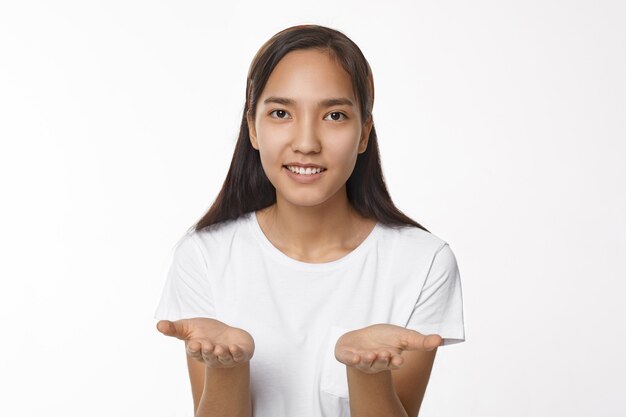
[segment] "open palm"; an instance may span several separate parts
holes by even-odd
[[[390,324],[377,324],[351,331],[346,333],[339,338],[335,347],[335,356],[338,361],[348,366],[354,367],[366,373],[375,373],[387,370],[399,369],[405,361],[400,354],[405,350],[418,350],[429,351],[439,347],[444,340],[437,334],[425,335],[413,330]]]
[[[188,356],[213,368],[230,368],[250,360],[254,354],[255,346],[252,336],[245,330],[230,326],[218,320],[200,317],[200,318],[183,319],[175,321],[161,320],[156,325],[158,331],[167,336],[174,337],[185,341]]]

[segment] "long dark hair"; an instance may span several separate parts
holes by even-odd
[[[190,228],[197,231],[214,224],[236,219],[244,214],[264,208],[276,203],[276,191],[263,170],[258,151],[251,146],[246,113],[254,120],[258,100],[273,69],[286,54],[294,50],[317,49],[325,51],[340,64],[351,77],[353,89],[358,100],[363,122],[371,118],[374,98],[374,84],[370,66],[358,46],[340,31],[318,25],[297,25],[280,31],[268,40],[255,55],[248,72],[246,91],[246,101],[237,142],[227,176],[217,197],[210,208],[197,223]],[[347,197],[350,203],[359,214],[367,218],[376,218],[380,223],[390,226],[412,226],[420,228],[430,233],[427,229],[401,212],[393,203],[384,182],[380,160],[375,127],[372,125],[366,150],[358,155],[354,170],[346,182]]]

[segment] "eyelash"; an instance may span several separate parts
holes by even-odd
[[[348,119],[347,115],[345,113],[337,111],[333,111],[335,112],[330,112],[329,115],[335,113],[341,114],[344,118],[343,120],[331,120],[337,122],[339,122]],[[284,111],[282,112],[288,113],[288,112],[282,109],[277,109],[270,112],[269,115],[271,115],[275,112],[280,111]],[[275,117],[280,120],[284,120],[286,118]]]

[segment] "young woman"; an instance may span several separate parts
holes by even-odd
[[[448,244],[399,211],[392,202],[383,179],[373,118],[374,85],[370,66],[357,46],[340,31],[317,25],[299,25],[282,30],[263,45],[254,58],[249,71],[241,129],[228,174],[219,195],[207,213],[179,240],[155,316],[159,332],[185,341],[195,416],[314,417],[417,416],[432,368],[437,347],[464,341],[461,283],[455,257]]]

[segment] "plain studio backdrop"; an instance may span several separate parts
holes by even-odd
[[[374,114],[386,183],[397,206],[451,245],[457,257],[463,285],[466,343],[439,349],[420,416],[442,417],[563,416],[626,416],[624,374],[626,247],[626,4],[622,1],[494,1],[345,3],[341,2],[5,1],[0,5],[1,271],[0,416],[191,416],[193,406],[182,341],[159,334],[153,317],[176,241],[211,205],[227,173],[244,107],[247,69],[258,48],[276,32],[294,24],[316,23],[338,29],[356,41],[373,68],[376,92]]]

